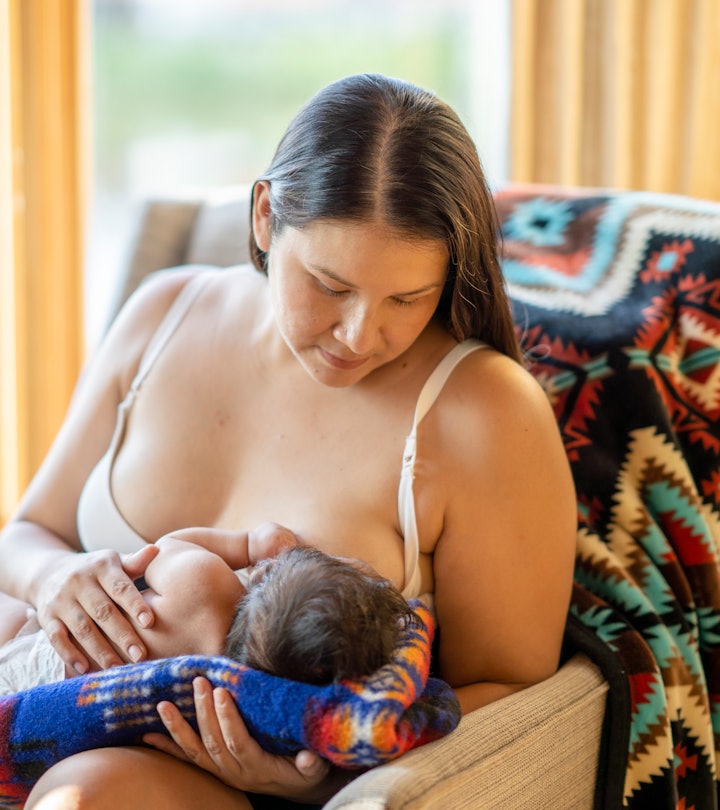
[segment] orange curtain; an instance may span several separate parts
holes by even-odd
[[[0,523],[4,523],[45,454],[60,425],[81,367],[83,351],[82,309],[83,213],[88,139],[86,125],[89,40],[87,0],[0,0],[0,293]]]
[[[644,189],[720,200],[720,0],[512,0],[513,73],[510,177],[516,181]]]

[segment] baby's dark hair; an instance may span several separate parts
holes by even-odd
[[[280,677],[315,684],[325,684],[348,678],[358,678],[372,673],[390,661],[404,627],[420,621],[398,589],[363,564],[333,557],[311,546],[298,545],[258,564],[251,577],[247,594],[240,602],[226,642],[225,654],[236,661]]]

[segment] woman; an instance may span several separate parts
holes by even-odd
[[[541,390],[521,365],[496,253],[497,222],[475,148],[455,112],[428,92],[382,76],[356,76],[334,83],[314,97],[292,122],[268,171],[253,187],[251,248],[255,267],[200,274],[166,273],[145,285],[121,313],[83,382],[59,437],[0,542],[0,588],[33,603],[58,652],[74,668],[105,667],[145,655],[135,628],[154,620],[131,581],[142,574],[142,553],[124,565],[117,551],[131,551],[176,528],[201,525],[224,528],[276,521],[327,552],[361,559],[403,588],[404,595],[433,594],[440,631],[438,673],[453,686],[466,712],[546,678],[556,670],[570,590],[575,536],[575,500],[569,470],[552,412]],[[154,740],[161,750],[133,749],[90,752],[62,762],[41,779],[28,807],[248,808],[246,791],[318,802],[333,792],[333,779],[319,760],[304,751],[292,762],[265,754],[250,738],[225,693],[200,680],[196,694],[202,740],[167,706],[162,716],[176,743]],[[215,548],[232,566],[232,543]]]

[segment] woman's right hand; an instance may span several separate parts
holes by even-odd
[[[146,654],[145,647],[135,631],[133,624],[143,627],[150,627],[154,620],[153,614],[133,582],[142,575],[159,550],[153,544],[132,554],[120,554],[110,551],[68,554],[43,581],[37,595],[37,615],[53,646],[66,664],[78,675],[93,669],[105,669],[126,663],[142,660]]]
[[[158,733],[150,733],[143,736],[143,742],[204,769],[231,787],[241,790],[293,799],[302,802],[324,802],[347,781],[347,776],[336,770],[332,772],[328,762],[310,751],[301,751],[294,757],[275,755],[264,750],[250,734],[229,691],[222,688],[214,688],[205,678],[199,677],[193,681],[194,698],[199,734],[194,730],[174,704],[167,702],[158,703],[158,713],[170,736]]]

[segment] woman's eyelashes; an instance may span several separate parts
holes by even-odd
[[[330,287],[319,279],[315,277],[316,284],[323,293],[333,297],[339,297],[347,294],[350,290],[344,289],[339,290]],[[390,300],[396,305],[400,307],[409,307],[416,303],[419,299],[417,297],[409,300],[399,297],[393,296]]]
[[[341,296],[349,291],[345,289],[338,290],[328,286],[328,285],[313,275],[314,280],[320,291],[326,294],[335,297]]]

